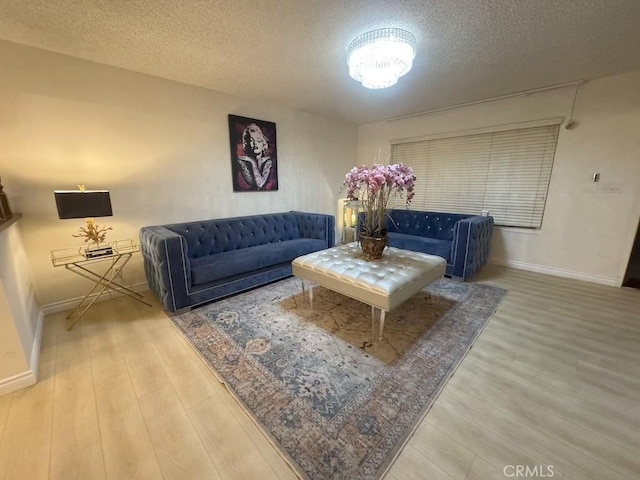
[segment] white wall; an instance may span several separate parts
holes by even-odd
[[[36,381],[39,350],[42,331],[42,313],[35,297],[29,273],[29,264],[17,223],[13,223],[7,227],[0,225],[0,396],[7,393],[32,384]]]
[[[497,229],[492,246],[492,261],[517,267],[613,285],[621,285],[628,261],[640,213],[640,71],[587,82],[579,88],[574,111],[575,127],[569,130],[561,128],[542,228],[533,234],[512,229]],[[369,163],[380,147],[384,155],[388,153],[390,140],[563,116],[569,117],[576,87],[568,87],[403,119],[360,126],[358,130],[358,156],[360,163]],[[622,193],[604,193],[602,186],[611,182],[624,184]],[[594,184],[591,180],[593,172],[600,172],[600,183]]]
[[[356,162],[357,129],[354,125],[287,109],[262,101],[236,97],[7,42],[0,42],[0,162],[0,174],[14,211],[24,214],[21,225],[37,296],[43,306],[83,296],[89,285],[86,281],[60,268],[52,268],[50,250],[83,244],[70,236],[84,223],[80,220],[58,220],[52,190],[75,188],[79,182],[91,188],[111,190],[114,217],[96,219],[98,224],[113,225],[107,240],[137,238],[141,226],[220,217],[297,210],[335,214],[343,174]],[[232,191],[227,114],[234,114],[275,122],[277,126],[279,191],[238,193]],[[127,267],[125,279],[134,284],[145,283],[140,256]]]

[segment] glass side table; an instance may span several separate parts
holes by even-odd
[[[140,253],[140,246],[132,240],[120,240],[109,244],[112,252],[96,257],[87,256],[86,246],[80,247],[56,250],[51,251],[51,259],[54,267],[64,267],[68,270],[93,282],[93,286],[76,307],[66,318],[72,320],[72,324],[68,327],[69,331],[75,326],[88,310],[104,293],[112,291],[126,295],[148,306],[153,306],[144,300],[143,296],[130,287],[116,281],[121,276],[121,271],[135,253]],[[107,269],[102,273],[98,273],[97,268],[106,264]]]

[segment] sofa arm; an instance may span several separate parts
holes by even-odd
[[[187,245],[185,239],[180,235],[162,226],[151,226],[140,229],[140,241],[146,278],[150,288],[161,300],[165,308],[170,311],[175,311],[189,306],[188,291],[190,284],[190,264],[187,252]]]
[[[333,215],[317,214],[293,211],[296,217],[300,236],[304,238],[317,239],[325,241],[328,249],[329,248],[333,247],[335,242],[335,219]]]
[[[459,277],[465,280],[475,274],[488,261],[494,222],[493,217],[487,216],[473,216],[459,221],[455,224],[453,232],[454,236],[452,246],[452,256],[451,263],[453,267],[450,274],[455,277]]]

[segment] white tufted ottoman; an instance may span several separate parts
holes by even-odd
[[[440,257],[391,247],[386,248],[380,260],[367,261],[361,258],[362,253],[358,243],[354,242],[302,256],[295,259],[292,263],[293,274],[304,280],[309,280],[336,292],[370,305],[372,309],[372,330],[375,338],[375,308],[380,309],[380,317],[378,338],[382,338],[385,317],[385,313],[400,305],[432,282],[444,276],[446,268],[446,260]],[[313,294],[309,288],[309,298],[312,306]]]

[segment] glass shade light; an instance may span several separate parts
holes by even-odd
[[[348,62],[350,76],[361,83],[365,88],[376,89],[386,88],[395,85],[399,78],[411,70],[416,48],[416,40],[413,34],[405,30],[394,28],[384,28],[367,32],[355,38],[351,43],[348,49]]]

